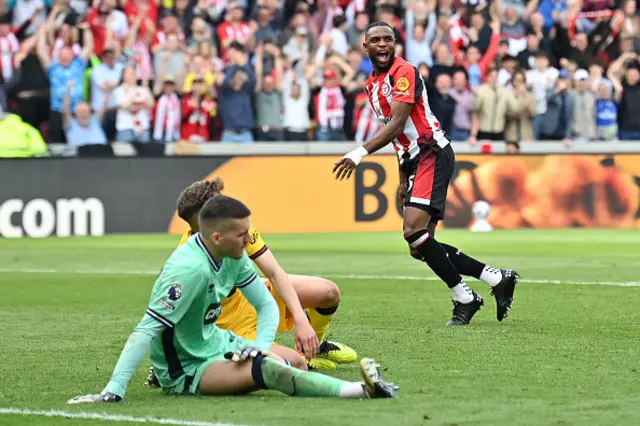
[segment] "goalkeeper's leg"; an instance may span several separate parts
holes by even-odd
[[[363,360],[361,366],[364,382],[347,382],[317,373],[299,370],[288,366],[279,356],[271,354],[266,356],[259,354],[243,362],[239,363],[228,361],[215,361],[207,367],[199,383],[199,393],[203,395],[219,395],[242,394],[261,389],[276,390],[291,396],[314,397],[356,398],[379,397],[391,397],[396,396],[394,385],[382,381],[377,365],[371,360]]]

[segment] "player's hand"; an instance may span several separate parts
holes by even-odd
[[[295,345],[297,350],[303,352],[307,359],[313,359],[316,355],[319,343],[315,332],[306,318],[303,324],[296,324],[294,334]]]
[[[234,352],[229,352],[225,354],[225,358],[232,361],[236,363],[243,363],[251,359],[254,359],[260,355],[261,356],[265,357],[269,355],[269,352],[261,350],[257,348],[251,347],[245,347],[247,348],[242,348]]]
[[[333,172],[336,176],[337,180],[349,179],[356,167],[356,165],[354,161],[348,158],[343,158],[334,164]]]
[[[73,404],[96,403],[115,403],[119,402],[123,399],[119,396],[109,392],[104,392],[99,394],[79,395],[67,401],[67,404]]]

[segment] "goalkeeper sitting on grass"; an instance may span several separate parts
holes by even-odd
[[[101,394],[75,396],[69,403],[116,402],[122,400],[131,377],[149,350],[151,361],[161,387],[165,392],[201,395],[241,394],[261,389],[270,389],[294,396],[327,397],[396,397],[396,386],[382,380],[377,364],[371,359],[362,359],[360,365],[364,382],[347,382],[317,373],[299,370],[287,365],[281,357],[269,353],[279,321],[279,311],[272,296],[258,277],[244,247],[249,240],[249,210],[241,201],[221,195],[208,200],[199,213],[200,232],[189,238],[188,242],[175,250],[166,262],[153,288],[149,306],[144,316],[129,338],[118,361],[111,379]],[[256,341],[250,341],[218,327],[214,324],[221,311],[221,303],[235,284],[259,313]]]

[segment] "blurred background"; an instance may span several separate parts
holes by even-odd
[[[445,130],[455,142],[506,141],[508,152],[519,152],[521,141],[550,140],[562,142],[640,140],[640,116],[633,114],[633,105],[640,105],[639,66],[636,54],[639,25],[635,0],[489,0],[192,0],[0,0],[0,107],[0,155],[6,157],[44,153],[42,142],[83,148],[82,153],[110,154],[109,142],[159,143],[226,143],[367,140],[378,127],[362,90],[372,66],[362,45],[364,28],[375,19],[393,25],[398,41],[396,54],[416,64],[427,84],[431,106]],[[19,146],[23,138],[39,140]]]

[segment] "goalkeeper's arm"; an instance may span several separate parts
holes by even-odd
[[[165,327],[146,313],[129,337],[119,358],[111,378],[103,392],[110,392],[123,398],[126,391],[126,388],[135,371],[149,351],[150,345],[153,338],[160,335]]]
[[[73,404],[91,402],[117,402],[125,396],[127,386],[137,368],[148,352],[152,339],[161,334],[165,327],[146,313],[129,337],[119,358],[111,378],[101,394],[91,395],[82,395],[74,398],[68,402]]]

